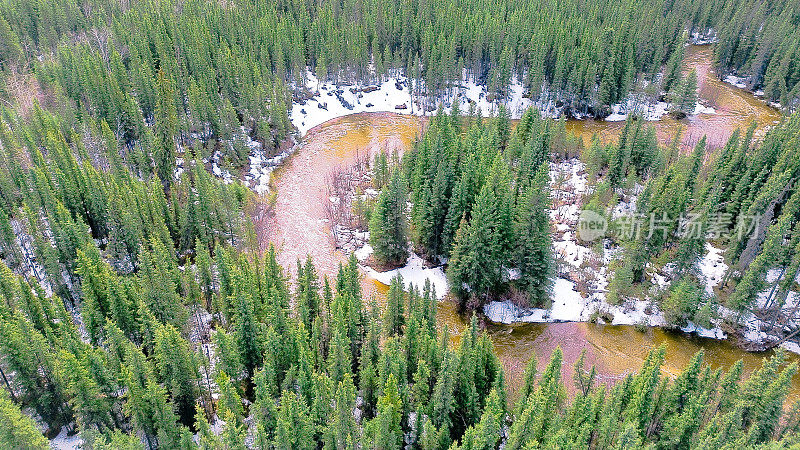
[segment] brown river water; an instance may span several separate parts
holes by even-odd
[[[309,131],[300,147],[275,176],[274,187],[277,191],[277,201],[267,239],[279,249],[279,261],[293,276],[297,259],[311,256],[321,276],[334,277],[339,263],[346,260],[346,255],[336,249],[325,219],[328,180],[332,171],[352,165],[360,156],[382,150],[407,149],[422,130],[426,122],[426,118],[388,113],[365,113],[335,119]],[[697,351],[704,350],[706,362],[714,368],[727,368],[741,358],[747,372],[755,370],[770,353],[747,353],[728,342],[696,337],[678,332],[656,329],[640,332],[629,326],[616,326],[581,323],[548,323],[550,324],[487,325],[495,350],[505,369],[510,393],[513,398],[525,367],[534,354],[543,368],[556,346],[564,352],[562,372],[567,385],[571,385],[573,363],[584,349],[587,355],[586,362],[597,366],[599,383],[610,383],[638,370],[649,350],[665,345],[667,349],[663,372],[674,377]],[[722,146],[736,127],[745,129],[752,120],[758,121],[760,134],[780,119],[780,114],[747,92],[717,80],[711,66],[711,46],[694,46],[687,48],[686,65],[698,71],[700,95],[718,113],[678,121],[668,117],[654,123],[663,142],[670,140],[678,127],[683,127],[683,145],[690,146],[706,133],[712,146]],[[605,139],[614,139],[624,124],[620,122],[584,121],[570,120],[567,125],[568,129],[588,141],[595,132]],[[447,326],[455,343],[469,320],[458,313],[453,302],[445,300],[439,303],[438,319],[442,328]],[[374,296],[381,301],[388,287],[365,276],[362,282],[366,298]],[[792,398],[800,398],[800,376],[795,376],[792,387]]]
[[[656,128],[659,140],[665,143],[671,141],[679,129],[681,130],[681,142],[684,147],[692,147],[702,136],[706,134],[709,148],[718,148],[724,145],[734,130],[738,128],[744,132],[753,120],[757,124],[756,137],[763,136],[767,129],[780,121],[781,113],[747,91],[733,86],[718,79],[713,68],[713,50],[711,45],[687,46],[684,67],[686,73],[694,67],[698,77],[699,98],[707,106],[711,106],[716,110],[716,114],[700,114],[694,117],[677,120],[667,115],[658,121],[651,122]],[[583,138],[585,145],[589,143],[593,135],[597,134],[605,142],[615,140],[624,126],[624,122],[607,122],[600,120],[569,120],[566,126],[569,131]]]

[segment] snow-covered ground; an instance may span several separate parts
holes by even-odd
[[[626,102],[611,105],[611,114],[604,119],[607,121],[624,121],[628,119],[629,114],[635,114],[643,116],[646,121],[656,121],[661,119],[668,111],[669,104],[663,102],[659,102],[652,104],[643,104],[638,102],[632,94]]]
[[[718,327],[707,329],[695,324],[691,321],[688,321],[688,323],[685,327],[681,327],[681,331],[688,333],[694,333],[698,335],[698,336],[715,339],[727,339],[727,334],[722,330]]]
[[[635,325],[658,326],[666,325],[663,315],[650,300],[628,300],[619,305],[612,305],[606,302],[606,293],[609,279],[607,266],[617,252],[604,241],[604,254],[599,255],[594,249],[581,244],[576,238],[575,233],[581,212],[582,196],[590,192],[584,166],[578,159],[573,159],[551,164],[550,172],[552,205],[550,212],[551,220],[557,232],[554,241],[554,253],[560,265],[559,272],[561,276],[555,279],[550,308],[519,308],[510,301],[492,302],[484,306],[484,313],[489,320],[500,323],[567,322],[589,321],[599,317],[610,318],[613,325]],[[575,283],[565,277],[574,275],[584,280],[584,292],[580,292]],[[630,202],[635,210],[635,196]]]
[[[707,252],[699,263],[700,272],[705,280],[705,292],[710,297],[715,295],[714,288],[719,285],[728,268],[723,259],[723,250],[716,248],[711,243],[706,243],[705,248]]]
[[[391,284],[391,280],[398,275],[402,277],[405,289],[409,290],[412,285],[421,291],[426,281],[430,280],[431,284],[435,290],[437,298],[442,299],[449,290],[447,278],[443,270],[440,266],[436,267],[425,267],[425,263],[421,257],[411,251],[406,265],[396,269],[383,272],[379,272],[368,266],[364,265],[362,267],[365,272],[372,278],[386,285]],[[372,248],[368,244],[355,252],[356,257],[361,261],[366,260],[372,252]]]
[[[77,450],[81,449],[83,445],[83,441],[78,434],[68,436],[67,431],[67,427],[62,427],[60,433],[50,441],[50,447],[55,450]]]
[[[747,77],[741,77],[734,74],[728,74],[723,80],[723,81],[736,87],[741,89],[748,90],[748,82],[751,80]],[[776,109],[781,109],[784,107],[780,102],[770,101],[764,98],[764,90],[759,89],[750,93],[766,102],[767,104]]]
[[[619,252],[606,239],[603,246],[603,255],[598,255],[594,248],[586,247],[576,240],[574,231],[580,215],[581,197],[590,192],[582,163],[576,159],[551,165],[551,193],[554,201],[550,216],[557,233],[553,243],[556,256],[562,266],[560,272],[562,276],[555,280],[551,305],[550,309],[534,308],[520,308],[509,301],[488,303],[484,308],[484,313],[489,320],[500,323],[584,322],[594,320],[609,320],[615,325],[667,326],[664,315],[651,299],[627,299],[620,305],[610,305],[606,300],[608,281],[608,265]],[[708,243],[705,254],[698,263],[698,269],[705,283],[705,290],[708,297],[714,296],[714,288],[719,285],[728,268],[723,259],[723,251]],[[745,339],[752,342],[764,342],[769,337],[760,330],[763,323],[745,313],[739,322],[745,329]],[[724,339],[728,336],[719,326],[705,328],[690,322],[680,330],[707,338]],[[631,192],[623,193],[623,199],[613,210],[614,217],[636,211],[636,194],[641,191],[641,186],[636,186]],[[653,291],[647,295],[653,297],[669,287],[668,266],[662,269],[666,276],[648,265],[648,272],[653,283]],[[575,273],[584,280],[584,292],[580,292],[575,283],[563,277]],[[785,309],[800,300],[800,294],[790,292]],[[730,319],[735,317],[733,312],[720,306],[718,310],[721,316]],[[783,343],[781,347],[800,353],[800,346],[793,343]],[[779,276],[771,270],[767,282],[775,282]]]
[[[613,317],[611,324],[616,325],[635,325],[642,324],[650,326],[660,326],[665,325],[662,314],[649,311],[653,308],[647,301],[629,301],[622,305],[610,305],[604,302],[604,295],[594,294],[586,298],[576,291],[574,283],[563,278],[557,278],[554,284],[552,302],[550,309],[534,308],[519,308],[509,301],[499,302],[491,302],[484,307],[484,313],[488,319],[494,322],[509,324],[514,323],[580,322],[592,321],[595,314],[601,314],[606,317]]]
[[[695,31],[691,33],[690,40],[691,44],[696,45],[705,45],[715,43],[717,42],[717,36],[716,32],[713,28],[708,30],[705,30],[705,32]]]
[[[746,89],[747,87],[746,82],[749,80],[745,77],[739,77],[732,74],[728,74],[724,79],[725,82],[730,84],[741,89]]]
[[[422,115],[433,113],[423,97],[412,96],[411,89],[417,82],[401,75],[390,77],[378,84],[364,85],[338,85],[330,82],[322,83],[311,71],[307,71],[305,88],[313,94],[312,98],[293,102],[289,120],[298,128],[301,135],[305,135],[309,129],[333,119],[351,114],[363,112],[392,112]],[[459,86],[453,88],[445,97],[449,105],[458,93],[459,108],[464,112],[472,102],[485,115],[496,113],[499,103],[489,101],[484,87],[476,84],[465,76]],[[510,84],[508,100],[504,102],[513,118],[519,118],[525,110],[534,105],[530,99],[523,96],[523,86],[515,80]],[[543,112],[556,117],[560,114],[551,103],[539,107]]]
[[[262,195],[268,192],[272,172],[289,156],[296,147],[296,145],[272,158],[267,158],[260,143],[252,140],[247,145],[252,149],[249,158],[249,167],[247,172],[244,177],[246,182],[257,194]]]
[[[412,88],[420,82],[398,74],[375,84],[359,85],[338,84],[320,81],[311,71],[306,70],[305,91],[312,93],[311,98],[295,98],[290,114],[290,120],[303,136],[312,128],[333,119],[351,114],[365,112],[392,112],[421,115],[432,114],[435,110],[436,105],[431,105],[426,98],[412,94]],[[526,96],[522,85],[515,77],[509,86],[508,98],[501,100],[493,100],[484,87],[476,84],[465,72],[462,81],[442,96],[447,106],[444,111],[450,112],[452,102],[457,100],[462,111],[466,111],[472,103],[484,115],[493,115],[501,103],[505,104],[512,118],[519,118],[526,109],[535,105],[544,116],[556,118],[563,114],[564,107],[557,107],[554,101],[535,103]],[[625,101],[611,106],[611,113],[605,121],[625,121],[630,113],[641,115],[648,121],[658,121],[668,112],[669,104],[664,102],[647,103],[632,93]],[[692,115],[717,113],[713,108],[697,103]]]
[[[641,116],[647,121],[658,121],[669,112],[669,104],[665,102],[647,103],[642,104],[637,101],[633,95],[625,102],[611,105],[611,114],[604,119],[606,121],[625,121],[632,114]],[[700,114],[716,114],[716,110],[712,107],[697,102],[691,115],[694,116]]]
[[[232,146],[239,141],[250,149],[248,157],[249,163],[242,182],[259,195],[268,193],[272,173],[297,147],[297,143],[288,149],[271,158],[267,157],[260,142],[253,140],[243,125],[230,141],[226,141],[222,144]],[[215,151],[210,158],[202,160],[205,165],[210,163],[212,174],[227,184],[234,182],[234,176],[226,169],[222,168],[221,164],[223,157],[221,152]],[[185,170],[185,161],[183,157],[177,157],[174,174],[178,180]]]

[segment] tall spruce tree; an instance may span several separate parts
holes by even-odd
[[[370,243],[374,251],[374,255],[381,263],[391,265],[401,265],[406,261],[408,254],[408,229],[406,213],[407,189],[406,184],[399,170],[394,170],[388,183],[377,199],[370,221]]]

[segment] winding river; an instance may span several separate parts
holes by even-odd
[[[328,178],[334,169],[351,165],[361,156],[383,149],[406,149],[418,135],[426,122],[426,118],[390,113],[362,113],[332,120],[309,131],[297,151],[276,174],[274,186],[278,193],[271,225],[265,237],[279,249],[279,262],[293,274],[297,259],[310,254],[321,276],[335,277],[338,264],[346,259],[346,255],[336,249],[325,219]],[[727,368],[741,358],[747,372],[756,369],[769,353],[756,354],[744,352],[726,341],[717,341],[659,329],[640,332],[629,326],[616,326],[581,323],[549,323],[516,325],[488,325],[487,330],[491,337],[498,356],[505,368],[510,393],[513,397],[526,364],[534,354],[542,367],[554,349],[560,346],[564,354],[563,376],[570,386],[573,362],[585,349],[587,363],[597,366],[599,382],[610,383],[640,368],[648,351],[664,344],[667,349],[663,372],[675,376],[696,351],[704,349],[707,363],[714,367]],[[718,80],[712,71],[710,46],[692,46],[687,48],[686,67],[694,67],[698,72],[700,96],[717,114],[703,114],[679,121],[666,117],[655,123],[661,141],[670,140],[679,126],[684,128],[682,138],[684,146],[692,146],[704,133],[708,135],[710,146],[717,147],[723,145],[735,128],[746,128],[751,121],[757,121],[759,135],[781,118],[780,114],[747,92]],[[610,139],[619,133],[622,122],[584,121],[571,120],[567,125],[569,130],[587,140],[595,133]],[[453,341],[457,341],[468,320],[457,313],[453,303],[446,300],[439,303],[438,322],[450,330]],[[362,284],[367,299],[372,294],[381,299],[387,287],[365,275]],[[792,381],[792,397],[800,399],[800,375]]]
[[[703,135],[707,135],[707,140],[709,148],[718,148],[724,145],[734,130],[738,128],[744,132],[752,121],[757,122],[756,137],[763,136],[767,129],[780,121],[781,113],[747,91],[733,86],[718,79],[713,68],[713,50],[711,45],[687,46],[684,62],[684,70],[696,69],[698,79],[699,97],[705,105],[714,108],[715,114],[702,114],[677,121],[668,115],[653,123],[656,128],[658,137],[661,142],[671,141],[678,129],[682,129],[681,142],[684,147],[692,147]],[[615,140],[624,126],[624,122],[608,122],[600,120],[569,120],[566,126],[569,131],[583,138],[585,145],[589,143],[593,135],[597,134],[603,141]]]

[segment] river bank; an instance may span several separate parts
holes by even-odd
[[[648,308],[646,299],[627,311],[623,305],[606,325],[587,323],[591,312],[584,306],[601,303],[583,298],[571,281],[564,278],[558,284],[560,294],[553,301],[562,303],[545,323],[504,324],[487,322],[486,328],[492,339],[497,354],[507,371],[509,388],[513,391],[529,358],[534,354],[543,363],[557,345],[565,352],[563,375],[571,378],[571,367],[582,351],[587,351],[586,362],[597,366],[602,381],[612,382],[639,368],[647,350],[667,344],[666,372],[677,373],[695,351],[703,348],[712,367],[727,367],[738,359],[744,359],[746,370],[751,371],[771,352],[751,353],[740,350],[727,340],[706,338],[708,331],[702,330],[696,334],[661,329],[658,312]],[[289,269],[291,277],[297,260],[311,255],[320,275],[334,277],[339,263],[345,261],[347,254],[337,248],[325,215],[324,205],[328,202],[326,181],[331,171],[351,165],[359,158],[383,149],[407,149],[424,128],[427,118],[402,111],[348,115],[306,129],[296,151],[273,174],[273,183],[277,196],[268,231],[259,235],[262,241],[274,244],[279,250],[279,262]],[[746,127],[751,120],[757,120],[759,135],[781,118],[780,114],[750,94],[717,79],[710,69],[710,46],[693,46],[687,50],[686,66],[701,64],[707,69],[698,69],[700,96],[715,110],[715,114],[704,114],[677,121],[668,116],[653,122],[661,142],[668,142],[679,128],[683,129],[682,145],[691,146],[703,134],[713,134],[713,143],[724,143],[735,129]],[[619,122],[584,120],[567,120],[567,129],[588,141],[594,133],[608,140],[617,135],[623,124]],[[459,314],[453,302],[444,298],[439,304],[437,319],[441,328],[448,327],[453,342],[457,342],[468,319]],[[362,266],[364,297],[382,298],[393,273],[379,272]],[[414,260],[399,271],[406,279],[418,283],[428,277],[437,283],[447,283],[441,268],[429,268]],[[709,250],[700,267],[712,290],[723,267],[721,252]],[[562,225],[556,248],[564,251],[566,264],[586,255],[582,249],[574,247],[567,230]],[[794,377],[793,395],[800,395],[800,377]],[[567,169],[573,174],[579,174],[581,168],[573,161]],[[563,321],[575,315],[577,310],[583,322]],[[653,327],[640,328],[640,321],[644,316]],[[368,249],[361,249],[360,259],[368,255]],[[446,294],[437,288],[438,297]]]

